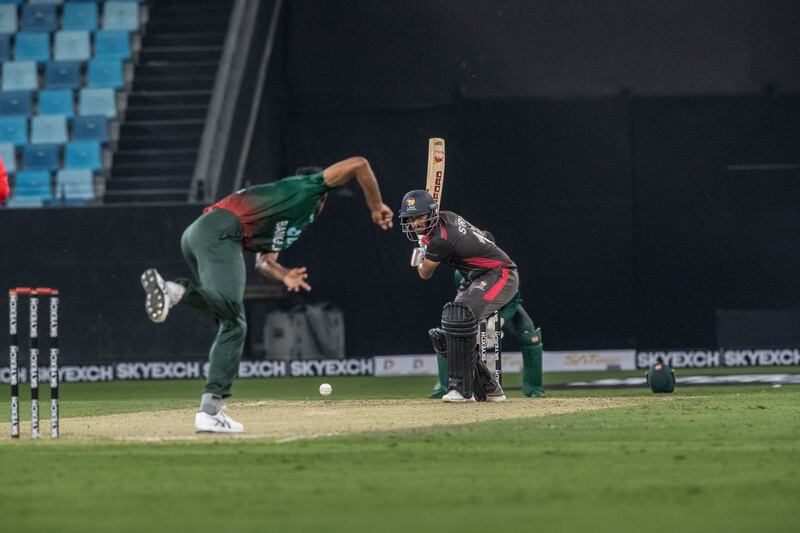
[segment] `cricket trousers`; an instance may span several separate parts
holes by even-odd
[[[184,231],[181,241],[182,252],[194,275],[195,281],[184,279],[176,280],[187,288],[181,303],[211,314],[216,318],[219,324],[218,333],[209,351],[209,371],[204,391],[224,397],[230,396],[233,382],[237,374],[243,350],[247,328],[243,303],[246,275],[242,245],[242,231],[238,216],[224,209],[216,209],[202,215]]]
[[[468,284],[462,283],[454,301],[465,304],[473,313],[479,322],[488,317],[511,301],[518,289],[519,282],[516,268],[507,268],[503,267],[488,271]]]

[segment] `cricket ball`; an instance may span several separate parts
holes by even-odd
[[[319,386],[319,391],[322,396],[329,396],[332,392],[332,387],[329,383],[324,383]]]

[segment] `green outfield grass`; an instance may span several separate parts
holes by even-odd
[[[0,531],[382,531],[604,531],[623,532],[662,531],[796,531],[800,518],[800,386],[755,385],[743,387],[679,388],[669,401],[606,410],[408,431],[314,439],[282,443],[255,441],[114,444],[11,441],[0,435]],[[191,407],[197,404],[200,383],[195,381],[66,384],[63,388],[63,424],[70,424],[68,417]],[[326,378],[334,387],[333,399],[419,398],[431,389],[432,377],[415,378]],[[236,399],[318,399],[319,378],[238,381]],[[646,389],[548,392],[550,397],[651,395]],[[548,375],[549,383],[612,377],[609,373]],[[0,402],[0,422],[9,421],[6,393]],[[509,375],[511,387],[520,377]]]

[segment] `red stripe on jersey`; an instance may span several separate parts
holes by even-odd
[[[468,264],[474,266],[481,268],[485,268],[492,269],[498,268],[508,264],[507,262],[485,258],[477,257],[473,257],[471,258],[465,258],[463,261]]]
[[[426,246],[430,243],[431,237],[433,231],[427,234],[422,238],[421,243]],[[441,238],[445,240],[447,240],[447,234],[446,230],[444,226],[440,224],[439,226],[441,229]]]
[[[509,275],[509,269],[505,268],[501,269],[501,273],[502,272],[500,280],[484,295],[483,300],[490,301],[494,300],[496,296],[500,293],[507,283]]]

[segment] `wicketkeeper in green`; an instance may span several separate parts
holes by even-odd
[[[535,328],[532,320],[522,305],[522,299],[519,290],[508,304],[502,307],[499,312],[503,331],[519,340],[523,359],[522,393],[528,397],[543,397],[545,393],[542,381],[542,360],[543,348],[540,328]],[[448,373],[447,359],[441,354],[437,352],[438,379],[429,397],[438,399],[447,393]],[[464,278],[456,269],[455,274],[455,285],[460,286]],[[493,235],[488,231],[483,231],[484,235],[490,240],[496,242]],[[493,339],[493,335],[488,335],[488,339]]]
[[[383,203],[378,182],[367,160],[362,157],[351,157],[317,172],[289,177],[276,181],[243,189],[206,208],[203,214],[186,229],[181,240],[182,252],[194,275],[195,281],[184,279],[165,281],[154,268],[148,269],[141,276],[141,282],[146,294],[145,308],[149,318],[158,324],[166,319],[170,308],[179,302],[213,315],[219,322],[218,334],[210,350],[208,375],[195,423],[197,432],[240,433],[244,427],[225,413],[222,399],[231,395],[231,388],[238,371],[246,334],[244,299],[246,273],[243,251],[256,252],[255,268],[261,275],[283,282],[289,291],[311,290],[306,267],[287,268],[277,262],[278,254],[293,244],[322,211],[329,191],[355,178],[362,190],[373,222],[385,231],[392,227],[392,210]]]

